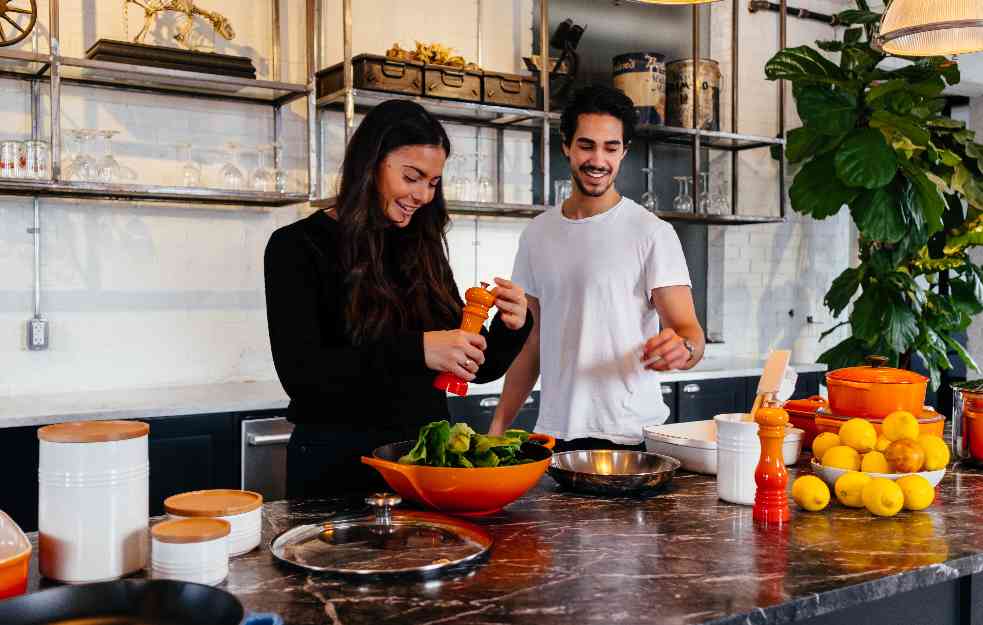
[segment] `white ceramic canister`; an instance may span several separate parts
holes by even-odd
[[[754,475],[760,458],[760,439],[758,435],[758,423],[744,419],[749,419],[748,414],[722,414],[714,417],[717,430],[717,487],[718,497],[725,501],[745,505],[753,505],[756,491]],[[786,445],[793,437],[798,437],[798,444],[801,444],[802,430],[787,427],[783,447],[787,459],[789,450],[785,450]],[[796,449],[794,456],[799,456]]]
[[[164,500],[164,510],[173,519],[208,517],[224,519],[231,524],[231,532],[229,538],[229,556],[234,557],[249,552],[260,544],[262,527],[262,494],[250,491],[222,489],[195,491],[174,495]]]
[[[202,517],[189,519],[173,519],[159,523],[151,529],[152,544],[151,575],[154,579],[167,579],[211,585],[218,585],[228,576],[229,544],[231,525],[226,520]]]
[[[43,577],[67,583],[83,583],[116,579],[145,568],[148,558],[149,486],[148,439],[149,425],[134,421],[91,421],[50,425],[39,429],[39,567]]]

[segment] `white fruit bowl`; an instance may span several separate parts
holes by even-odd
[[[863,472],[873,478],[887,478],[892,480],[896,480],[911,475],[919,475],[924,478],[934,487],[938,484],[946,473],[945,469],[933,471],[926,471],[914,473],[895,473],[891,474]],[[836,480],[849,470],[831,467],[826,467],[820,464],[813,458],[811,462],[811,466],[815,474],[825,481],[831,488],[835,486]]]

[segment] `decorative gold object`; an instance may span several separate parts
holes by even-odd
[[[0,0],[0,47],[14,45],[23,40],[34,28],[37,18],[36,0]]]
[[[976,0],[934,0],[927,2],[920,0],[895,0],[885,11],[880,24],[880,34],[875,41],[884,51],[901,56],[946,56],[983,51],[983,5]]]
[[[227,40],[235,39],[235,33],[228,19],[219,13],[203,9],[197,6],[193,0],[123,0],[124,20],[125,25],[129,4],[135,4],[144,9],[145,17],[143,26],[134,39],[134,43],[141,43],[151,28],[158,14],[167,11],[173,11],[183,14],[186,18],[178,33],[173,38],[190,50],[194,49],[189,40],[190,35],[194,25],[194,16],[199,16],[211,23],[214,31]]]
[[[399,60],[420,62],[426,64],[434,64],[469,70],[476,70],[480,69],[476,64],[467,62],[463,56],[453,54],[453,48],[437,43],[424,43],[415,41],[416,50],[407,50],[400,47],[399,43],[395,43],[386,53],[387,57]]]

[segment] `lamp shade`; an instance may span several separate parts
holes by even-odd
[[[877,43],[885,51],[892,54],[906,56],[943,56],[983,51],[983,0],[894,0],[883,14]]]
[[[720,0],[631,0],[637,3],[646,4],[673,5],[686,5],[709,4]]]

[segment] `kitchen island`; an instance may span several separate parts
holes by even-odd
[[[865,510],[851,510],[834,503],[825,512],[809,513],[793,509],[791,522],[781,529],[755,527],[750,509],[717,500],[714,477],[680,472],[664,492],[645,499],[603,499],[562,492],[549,477],[504,512],[480,521],[496,539],[490,559],[468,575],[437,581],[357,584],[306,573],[276,564],[265,545],[280,531],[295,525],[316,522],[344,508],[339,501],[272,502],[264,505],[264,546],[231,562],[229,579],[221,586],[238,596],[248,610],[278,612],[288,625],[409,623],[444,624],[511,624],[650,623],[654,624],[823,623],[906,625],[981,622],[983,589],[976,577],[983,569],[983,471],[969,468],[951,469],[939,486],[936,502],[924,512],[904,512],[893,518],[877,519]],[[38,580],[36,555],[31,565],[30,592],[49,585]]]

